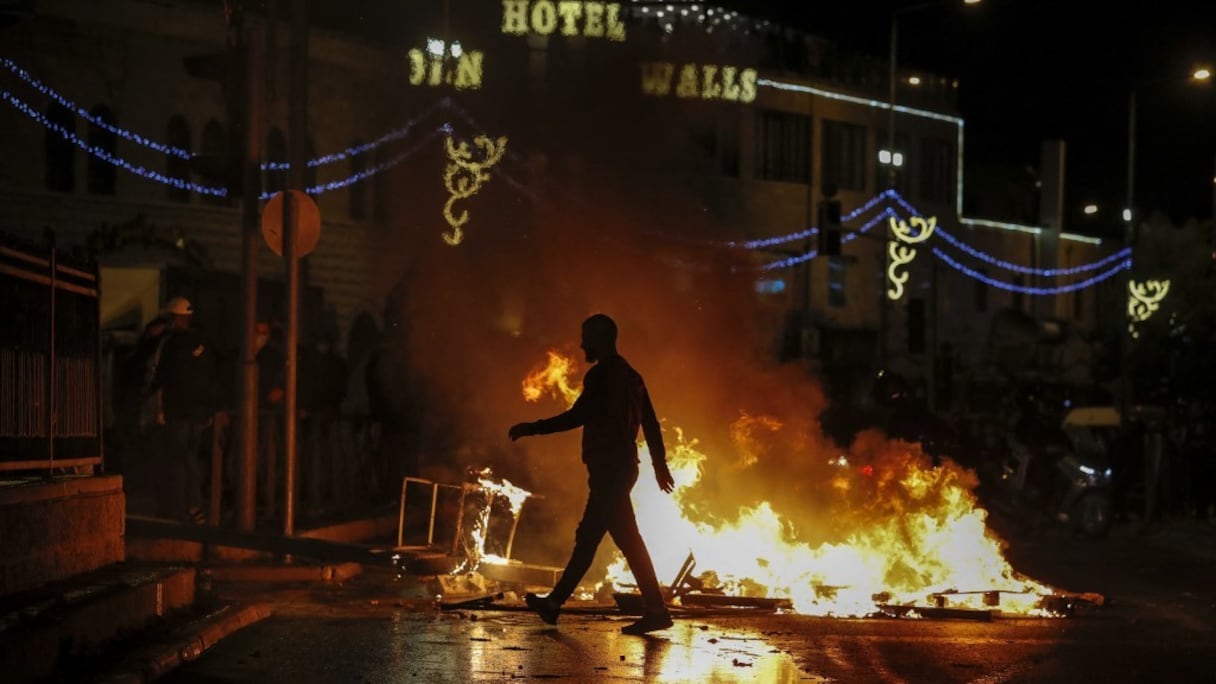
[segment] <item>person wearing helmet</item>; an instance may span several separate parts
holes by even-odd
[[[156,422],[162,426],[162,450],[156,457],[160,464],[161,478],[157,509],[159,515],[202,522],[202,470],[198,452],[203,432],[210,423],[216,408],[216,364],[214,351],[192,325],[194,311],[190,302],[184,298],[178,297],[169,301],[164,310],[169,319],[169,328],[157,351],[151,386],[159,399]]]

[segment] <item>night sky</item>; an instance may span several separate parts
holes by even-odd
[[[959,107],[966,122],[966,163],[1037,164],[1042,140],[1056,138],[1066,140],[1068,161],[1066,199],[1070,212],[1069,229],[1096,233],[1113,232],[1125,197],[1129,88],[1138,81],[1163,81],[1138,89],[1136,196],[1142,211],[1164,211],[1176,221],[1212,217],[1216,150],[1216,87],[1185,81],[1196,65],[1216,66],[1216,0],[1138,0],[1122,3],[1081,0],[982,0],[980,5],[964,6],[962,0],[944,0],[933,7],[900,16],[900,64],[961,79]],[[890,9],[919,4],[914,0],[868,0],[861,2],[742,0],[729,4],[740,11],[772,17],[837,42],[841,49],[885,57],[889,48]],[[1082,220],[1079,208],[1088,201],[1113,209]]]

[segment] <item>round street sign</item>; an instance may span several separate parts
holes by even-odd
[[[316,247],[319,240],[321,226],[319,209],[316,204],[306,193],[296,190],[290,190],[293,225],[297,258],[309,255]],[[283,214],[284,192],[277,192],[266,204],[262,212],[261,225],[263,236],[271,250],[277,255],[283,256]]]

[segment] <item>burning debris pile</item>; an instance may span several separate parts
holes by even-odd
[[[946,459],[937,465],[915,445],[888,440],[877,432],[863,432],[847,450],[827,446],[799,455],[817,481],[805,493],[806,506],[825,518],[831,531],[814,539],[767,499],[724,511],[717,497],[699,492],[705,472],[713,465],[706,450],[676,427],[668,427],[668,461],[677,485],[672,496],[661,492],[650,477],[640,477],[633,494],[639,526],[649,546],[659,577],[678,578],[672,593],[686,602],[714,603],[712,596],[781,600],[773,605],[808,615],[854,617],[882,614],[906,616],[939,610],[974,610],[989,614],[1050,617],[1065,614],[1072,599],[1055,589],[1017,574],[1002,555],[1003,543],[985,526],[986,511],[978,506],[973,492],[976,482],[973,473]],[[580,392],[571,375],[576,364],[561,354],[550,351],[547,365],[528,375],[523,384],[524,397],[531,402],[550,396],[570,404]],[[746,465],[755,455],[751,441],[783,429],[780,419],[743,414],[731,429],[735,448],[754,455],[733,459]],[[629,589],[633,580],[619,551],[601,587],[620,595]],[[788,487],[804,473],[788,472],[773,488]],[[694,558],[699,574],[690,575]]]

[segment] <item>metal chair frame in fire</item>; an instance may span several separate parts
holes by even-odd
[[[469,482],[458,484],[442,483],[420,477],[406,476],[402,482],[400,498],[396,551],[413,552],[435,550],[434,538],[438,499],[440,489],[458,490],[460,494],[456,522],[449,555],[456,556],[459,551],[461,537],[464,531],[463,522],[465,505],[468,495],[485,489],[477,482]],[[431,493],[427,531],[426,545],[406,545],[404,541],[406,517],[407,494],[411,483],[430,487]],[[523,500],[518,511],[514,516],[503,557],[510,561],[514,540],[527,498]],[[530,494],[528,498],[542,498]]]

